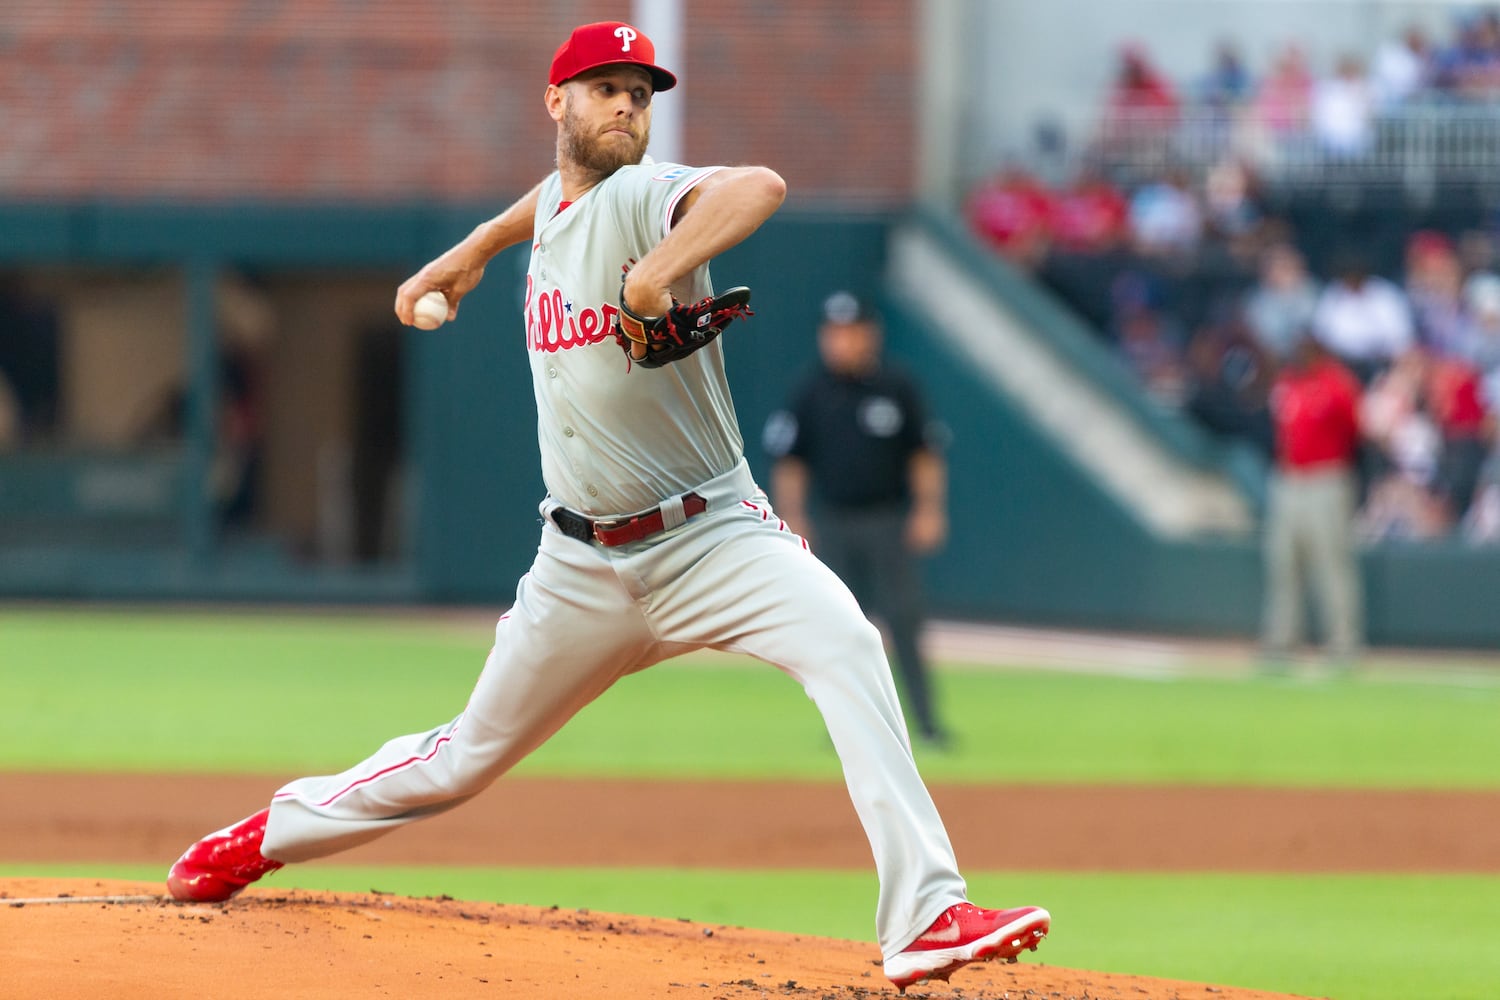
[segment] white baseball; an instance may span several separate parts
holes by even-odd
[[[448,319],[449,305],[447,299],[441,291],[433,290],[423,295],[416,303],[413,309],[413,326],[423,330],[432,330],[442,325]]]

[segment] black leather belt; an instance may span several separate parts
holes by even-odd
[[[562,507],[554,509],[550,515],[558,528],[567,536],[585,542],[594,541],[605,547],[614,547],[638,541],[665,529],[665,521],[661,506],[622,518],[595,519]],[[707,500],[695,492],[681,495],[684,517],[689,518],[705,511],[708,505]]]

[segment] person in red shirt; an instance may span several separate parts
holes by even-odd
[[[1014,167],[1007,167],[975,189],[967,199],[966,212],[973,232],[1010,262],[1028,270],[1034,269],[1045,256],[1050,246],[1051,194],[1041,183],[1024,170]]]
[[[1365,391],[1361,409],[1362,436],[1374,446],[1381,469],[1369,485],[1360,523],[1361,534],[1367,537],[1438,538],[1453,530],[1470,507],[1492,441],[1492,422],[1476,370],[1465,360],[1418,349],[1405,353]]]
[[[1429,361],[1427,392],[1443,441],[1437,477],[1437,485],[1450,517],[1455,523],[1462,519],[1470,506],[1477,488],[1481,470],[1491,447],[1493,435],[1492,419],[1485,402],[1479,373],[1472,365],[1456,357],[1433,356]]]
[[[1179,107],[1179,101],[1172,85],[1167,78],[1152,62],[1144,46],[1136,42],[1128,42],[1120,48],[1116,76],[1108,97],[1109,112],[1114,120],[1160,128],[1175,124]]]
[[[1361,387],[1355,375],[1330,355],[1314,337],[1304,334],[1272,386],[1270,401],[1276,448],[1275,470],[1270,483],[1264,537],[1266,588],[1261,642],[1264,656],[1273,663],[1287,658],[1303,638],[1304,585],[1309,582],[1317,595],[1329,658],[1347,667],[1358,658],[1363,642],[1362,594],[1354,532],[1357,489],[1355,467],[1360,441],[1359,406]]]
[[[1115,75],[1109,86],[1098,127],[1097,149],[1112,161],[1133,166],[1143,162],[1155,162],[1179,123],[1180,101],[1169,78],[1154,65],[1144,46],[1132,41],[1121,47],[1118,54]]]
[[[1050,226],[1053,243],[1062,251],[1072,253],[1102,253],[1114,249],[1123,239],[1127,231],[1129,203],[1122,191],[1110,182],[1106,176],[1095,170],[1084,169],[1074,183],[1053,195],[1050,206]]]

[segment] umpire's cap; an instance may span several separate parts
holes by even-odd
[[[873,323],[880,321],[877,312],[868,301],[846,290],[832,292],[825,300],[823,306],[823,318],[825,323],[840,324]]]
[[[644,33],[624,22],[607,21],[587,24],[577,27],[555,53],[549,76],[549,84],[558,85],[589,70],[608,65],[624,63],[638,65],[649,73],[655,92],[668,91],[676,85],[677,79],[672,73],[654,64],[656,58],[654,44]]]

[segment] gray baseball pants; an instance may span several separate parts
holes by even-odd
[[[879,633],[866,619],[845,585],[779,521],[744,463],[695,490],[710,501],[706,512],[652,538],[611,549],[566,537],[546,517],[555,504],[543,502],[544,528],[534,564],[519,583],[514,606],[498,620],[494,645],[464,712],[444,726],[391,740],[364,761],[339,774],[294,780],[274,795],[262,850],[268,858],[293,863],[328,856],[459,804],[484,790],[619,679],[668,658],[703,648],[748,654],[777,667],[799,682],[821,713],[843,769],[849,795],[872,848],[879,883],[875,931],[885,958],[902,950],[966,892],[943,823],[918,772]]]

